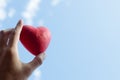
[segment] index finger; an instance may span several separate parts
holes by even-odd
[[[11,35],[11,37],[10,41],[11,45],[16,45],[18,43],[20,35],[23,25],[23,24],[22,20],[19,20],[15,28],[15,29]]]

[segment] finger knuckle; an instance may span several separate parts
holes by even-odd
[[[13,55],[13,54],[15,50],[14,48],[8,48],[6,49],[7,53],[8,53],[12,55]]]
[[[4,54],[7,59],[11,60],[13,56],[13,53],[11,49],[7,48],[6,48],[2,51],[6,53]]]
[[[4,35],[2,34],[5,34],[5,32],[6,31],[2,30],[1,29],[0,34]]]
[[[36,64],[40,65],[41,63],[42,65],[42,61],[41,58],[37,57],[35,59]]]

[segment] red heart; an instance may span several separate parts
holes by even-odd
[[[36,28],[32,26],[28,25],[24,25],[21,32],[20,39],[21,43],[25,46],[24,47],[28,49],[28,51],[30,51],[33,55],[37,55],[45,51],[47,48],[49,44],[51,39],[51,35],[49,30],[47,28],[43,27],[38,27]]]

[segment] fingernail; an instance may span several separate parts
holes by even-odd
[[[21,25],[22,24],[22,20],[20,19],[17,24],[17,25]]]

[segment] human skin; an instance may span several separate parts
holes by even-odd
[[[37,67],[41,65],[45,57],[45,53],[42,53],[35,57],[32,61],[28,63],[24,63],[19,60],[18,49],[18,44],[20,36],[21,31],[23,26],[23,24],[22,20],[19,20],[15,28],[7,30],[4,30],[0,31],[0,80],[27,80],[28,78],[31,74]]]

